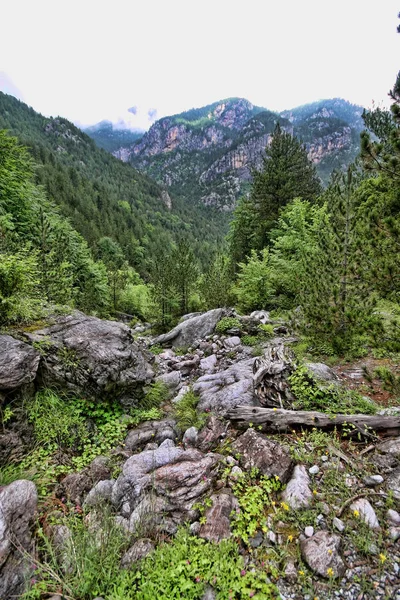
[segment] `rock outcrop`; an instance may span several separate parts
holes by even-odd
[[[37,494],[35,485],[31,481],[17,480],[0,490],[0,598],[8,599],[19,596],[24,590],[25,582],[33,572],[33,565],[28,556],[33,550],[33,543],[31,531],[37,507]]]
[[[192,346],[195,342],[213,333],[216,325],[224,313],[224,309],[214,309],[205,313],[188,318],[181,322],[173,330],[154,339],[154,343],[163,345],[169,343],[176,348]]]
[[[15,339],[8,335],[0,335],[0,392],[11,392],[26,384],[30,383],[35,379],[39,364],[40,358],[39,352],[27,344]]]
[[[110,394],[128,404],[134,404],[141,395],[143,386],[151,381],[154,374],[149,363],[151,357],[134,341],[130,328],[119,322],[109,321],[87,316],[79,312],[57,319],[55,324],[26,335],[33,342],[42,343],[46,354],[40,368],[40,378],[48,386],[56,385],[67,388],[74,392],[95,398],[103,397]]]

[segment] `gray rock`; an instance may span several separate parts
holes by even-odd
[[[223,343],[225,347],[225,348],[230,349],[237,348],[237,346],[239,346],[241,342],[240,337],[236,336],[231,336],[233,337],[226,338]]]
[[[262,434],[256,432],[250,427],[245,433],[238,437],[232,445],[232,450],[240,455],[239,462],[244,469],[249,470],[255,467],[264,475],[268,477],[276,475],[284,483],[288,480],[293,468],[293,462],[287,450],[277,443],[272,441]]]
[[[261,531],[258,531],[253,537],[249,539],[249,544],[252,548],[256,548],[262,545],[263,541],[263,535]],[[274,533],[272,532],[267,532],[270,533]]]
[[[191,389],[190,386],[182,386],[177,395],[172,399],[172,403],[174,403],[174,404],[180,401],[190,390]]]
[[[233,482],[236,482],[243,477],[243,473],[244,474],[241,468],[237,466],[233,466],[233,467],[229,475],[229,480]]]
[[[400,526],[400,514],[396,511],[392,509],[388,509],[387,514],[387,518],[389,523],[394,526]]]
[[[115,482],[114,480],[104,480],[98,482],[90,491],[83,504],[84,508],[94,507],[105,502],[110,502],[113,486]]]
[[[201,525],[199,521],[196,521],[191,524],[189,529],[190,529],[191,534],[195,535],[199,535],[198,534],[201,528]]]
[[[35,485],[30,481],[18,480],[0,489],[0,598],[6,599],[19,596],[24,590],[25,582],[32,572],[32,565],[28,558],[29,554],[34,550],[31,531],[37,507],[37,494]],[[21,553],[22,549],[26,554]]]
[[[374,510],[372,506],[367,499],[361,498],[353,502],[350,506],[350,512],[358,511],[360,519],[361,519],[372,529],[379,529],[380,527],[378,519]]]
[[[40,375],[47,385],[56,385],[65,387],[76,393],[94,398],[109,397],[110,393],[127,405],[139,401],[143,386],[151,381],[154,374],[149,363],[151,356],[134,341],[131,330],[122,323],[90,317],[76,311],[72,315],[59,317],[54,325],[27,335],[31,341],[39,342],[45,340],[51,344],[46,351],[46,357],[40,364]]]
[[[217,599],[217,595],[213,587],[207,585],[204,592],[203,597],[202,595],[201,600],[215,600]]]
[[[203,452],[207,452],[216,448],[225,434],[227,428],[227,424],[225,423],[215,415],[211,415],[208,419],[205,425],[200,432],[197,439],[197,448]]]
[[[33,348],[25,343],[15,339],[8,335],[0,335],[0,391],[4,391],[11,392],[24,385],[32,382],[36,376],[40,360],[40,354]]]
[[[292,583],[296,582],[298,577],[298,573],[294,563],[293,561],[289,561],[286,566],[284,571],[284,575],[285,579]]]
[[[170,371],[172,372],[165,373],[157,377],[156,378],[156,382],[160,382],[164,384],[168,389],[171,394],[176,393],[179,389],[181,385],[181,373],[178,371]]]
[[[195,427],[190,427],[184,433],[182,441],[185,448],[190,447],[195,447],[197,442],[198,434],[198,429]]]
[[[254,358],[239,361],[225,370],[214,374],[209,374],[201,376],[193,385],[193,390],[200,398],[198,409],[203,410],[207,409],[219,414],[224,415],[232,408],[238,405],[250,405],[252,406],[257,404],[253,389],[253,376],[252,369]]]
[[[200,360],[200,369],[205,372],[214,372],[215,368],[217,364],[217,358],[215,354],[211,354],[211,355],[207,357]]]
[[[274,531],[270,530],[269,530],[266,535],[266,538],[268,542],[274,545],[277,543],[277,537]]]
[[[400,467],[399,467],[393,471],[388,477],[386,482],[387,488],[393,492],[393,496],[398,500],[400,500]]]
[[[400,456],[400,437],[393,439],[383,442],[377,446],[377,450],[382,453],[385,454],[391,454],[396,456]]]
[[[368,487],[374,487],[380,484],[384,481],[383,477],[380,475],[373,475],[371,476],[367,476],[363,478],[363,480],[364,484]]]
[[[323,363],[306,363],[307,369],[319,380],[332,382],[339,381],[339,378],[330,367]]]
[[[224,309],[214,309],[205,313],[194,316],[190,315],[169,332],[159,336],[154,340],[154,344],[165,344],[171,341],[172,347],[189,347],[197,340],[211,334],[214,330],[216,325],[224,313]]]
[[[320,469],[319,468],[317,465],[312,466],[309,470],[309,473],[312,475],[314,475],[318,474]]]
[[[153,542],[149,539],[138,539],[133,545],[123,556],[121,560],[121,568],[130,568],[134,564],[145,557],[154,550],[154,546]]]
[[[300,545],[302,557],[312,570],[322,577],[329,578],[332,568],[332,577],[343,577],[345,570],[345,566],[343,561],[339,554],[340,542],[340,537],[334,534],[330,535],[325,531],[318,531],[314,536],[302,541]]]
[[[305,467],[302,465],[296,465],[294,468],[293,475],[282,494],[283,499],[291,508],[295,510],[300,508],[307,507],[310,505],[313,495],[309,486],[310,480]]]
[[[171,418],[159,421],[148,421],[143,423],[136,428],[129,431],[124,443],[127,450],[134,451],[148,443],[151,442],[161,443],[167,439],[170,439],[174,441],[177,439],[176,424]]]
[[[400,527],[390,527],[389,530],[389,535],[391,539],[395,542],[400,538]]]
[[[344,531],[345,527],[345,525],[343,521],[337,517],[335,517],[332,522],[334,527],[341,533]]]
[[[266,324],[271,322],[270,316],[268,311],[263,310],[256,310],[258,311],[254,311],[249,315],[251,319],[252,319],[259,322],[259,323]]]
[[[231,536],[230,521],[230,517],[232,510],[237,506],[237,502],[232,494],[223,493],[219,494],[215,494],[211,496],[212,506],[205,511],[206,523],[202,525],[199,532],[199,536],[210,541],[218,542]]]
[[[305,536],[308,538],[312,537],[314,533],[314,527],[312,526],[306,526],[304,532]]]

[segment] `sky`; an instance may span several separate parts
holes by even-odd
[[[234,96],[247,98],[251,103],[273,110],[283,110],[324,98],[341,97],[366,107],[376,104],[388,104],[387,93],[392,86],[400,66],[400,35],[396,33],[399,0],[254,0],[79,0],[1,0],[2,29],[0,39],[0,89],[19,98],[46,116],[63,116],[82,126],[96,123],[104,119],[139,129],[147,129],[155,119]]]

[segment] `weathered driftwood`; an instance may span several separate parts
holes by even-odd
[[[228,412],[227,417],[239,428],[247,428],[251,422],[254,426],[261,425],[263,430],[277,431],[282,432],[297,426],[307,426],[327,429],[331,429],[336,426],[340,427],[347,424],[354,425],[357,431],[368,437],[370,428],[375,431],[387,431],[393,433],[400,431],[400,416],[365,415],[361,414],[349,415],[340,414],[332,415],[319,412],[309,411],[298,411],[279,409],[274,409],[244,406],[238,406]]]
[[[295,367],[295,357],[293,351],[281,343],[268,346],[263,356],[255,359],[253,366],[253,379],[254,391],[259,400],[260,404],[264,407],[291,408],[294,399],[287,381],[287,377],[291,374]]]

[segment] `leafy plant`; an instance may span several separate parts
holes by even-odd
[[[142,408],[148,410],[152,408],[159,408],[163,402],[164,402],[168,399],[169,393],[168,387],[163,382],[159,381],[150,385],[144,397],[140,404]]]
[[[215,330],[218,334],[222,334],[226,333],[229,329],[238,328],[240,328],[240,323],[239,319],[232,317],[224,317],[220,319],[215,328]]]

